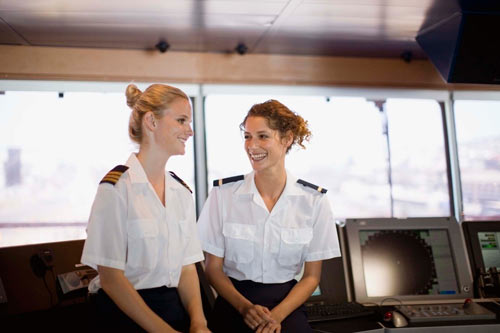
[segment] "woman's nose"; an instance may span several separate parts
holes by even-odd
[[[249,148],[255,148],[256,146],[256,140],[251,139],[253,138],[248,138],[245,142],[246,147]]]
[[[188,129],[187,133],[189,136],[193,136],[194,134],[194,132],[190,124],[188,124]]]

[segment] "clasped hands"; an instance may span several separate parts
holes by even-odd
[[[278,320],[268,308],[260,305],[256,305],[252,304],[252,305],[245,308],[242,314],[244,321],[250,328],[254,330],[258,333],[281,333],[281,320]]]

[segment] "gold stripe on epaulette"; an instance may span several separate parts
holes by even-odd
[[[219,181],[219,186],[223,185],[223,179],[219,179],[219,180],[218,183]]]
[[[322,189],[322,187],[318,187],[317,191],[321,193]]]
[[[122,174],[123,173],[117,174],[111,174],[109,173],[104,176],[106,177],[115,177],[120,178]]]
[[[115,178],[119,179],[121,176],[121,174],[116,175],[110,174],[106,174],[105,177]]]
[[[129,169],[129,167],[124,165],[118,165],[106,174],[100,182],[100,184],[105,183],[109,183],[113,185],[116,185],[120,178],[123,174],[125,172]]]
[[[119,178],[105,177],[101,180],[104,181],[109,181],[116,182],[120,179]]]
[[[112,171],[108,172],[106,176],[114,176],[112,175],[120,177],[123,173],[124,172],[115,171]]]

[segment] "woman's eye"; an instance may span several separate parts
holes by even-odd
[[[250,136],[248,135],[244,135],[244,139],[246,140],[250,138]]]
[[[183,118],[179,119],[178,120],[178,121],[180,124],[184,124],[185,123],[185,119],[181,119]]]
[[[263,134],[259,136],[261,139],[265,139],[269,137],[268,136]]]

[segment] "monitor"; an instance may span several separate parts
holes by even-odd
[[[441,217],[439,218],[415,218],[399,219],[391,218],[347,219],[345,227],[346,239],[354,298],[359,303],[380,303],[391,300],[396,300],[405,304],[428,301],[472,298],[472,278],[468,264],[464,242],[459,225],[452,217]]]
[[[477,275],[480,270],[487,271],[494,266],[498,270],[500,270],[500,221],[482,221],[480,222],[464,222],[463,225],[464,234],[467,241],[469,256],[471,259],[471,267],[474,274]]]

